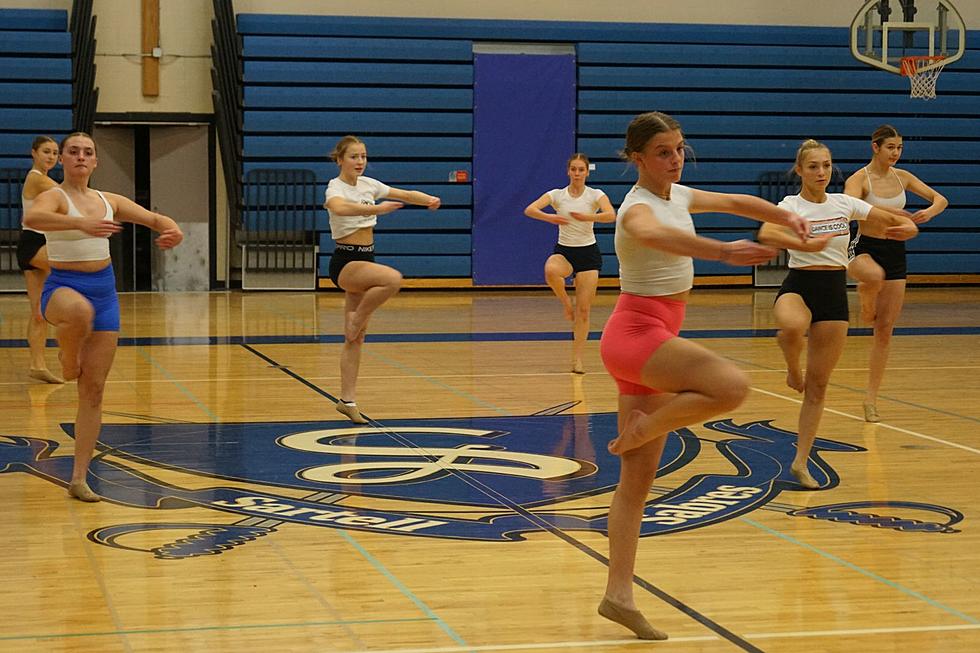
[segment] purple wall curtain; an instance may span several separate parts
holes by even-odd
[[[567,186],[566,163],[575,148],[575,113],[576,65],[573,55],[474,54],[473,191],[472,272],[475,285],[544,284],[543,265],[557,240],[557,226],[525,217],[522,209],[549,189]]]

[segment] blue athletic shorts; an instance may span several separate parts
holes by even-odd
[[[43,315],[53,292],[59,288],[66,287],[75,290],[91,303],[94,310],[93,331],[120,331],[120,312],[113,268],[111,264],[105,268],[96,272],[82,272],[52,268],[44,284],[41,300],[41,311]]]

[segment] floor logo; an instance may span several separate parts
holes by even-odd
[[[93,487],[108,501],[125,506],[166,510],[205,508],[240,517],[234,524],[191,522],[119,524],[94,530],[89,538],[112,547],[150,552],[158,558],[175,559],[216,554],[274,532],[285,523],[413,536],[495,541],[520,540],[525,533],[549,529],[607,531],[608,495],[616,486],[619,464],[605,446],[615,432],[616,414],[555,414],[526,417],[396,420],[380,426],[352,426],[346,422],[104,425],[99,453],[92,462]],[[716,473],[697,474],[647,504],[640,536],[653,536],[708,526],[762,508],[783,491],[801,490],[789,472],[797,435],[761,421],[738,425],[726,419],[704,424],[714,437],[701,437],[683,428],[669,435],[657,478],[666,480],[700,456],[703,443],[712,443],[732,467]],[[871,501],[789,510],[789,515],[906,531],[951,533],[963,515],[954,510],[929,504]],[[57,455],[57,442],[16,436],[0,436],[0,473],[26,472],[66,486],[71,473],[71,456]],[[823,454],[864,452],[864,448],[818,437],[809,462],[810,472],[824,490],[837,486],[840,479]],[[171,479],[185,475],[216,482],[204,489],[177,486]],[[133,544],[155,531],[166,543],[147,550]],[[942,523],[929,520],[939,513]]]

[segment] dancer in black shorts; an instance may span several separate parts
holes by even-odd
[[[887,363],[892,332],[903,305],[906,282],[906,255],[904,242],[885,238],[876,224],[862,224],[847,272],[858,281],[858,293],[861,303],[861,320],[873,324],[874,336],[869,362],[869,378],[863,405],[865,421],[878,422],[877,398]],[[908,171],[894,168],[903,151],[903,138],[894,127],[883,125],[872,134],[872,161],[849,177],[843,190],[846,194],[862,199],[875,206],[895,210],[904,210],[907,190],[930,202],[930,206],[913,214],[911,219],[918,224],[927,222],[944,210],[948,203],[946,199]]]
[[[402,274],[391,267],[374,262],[374,245],[373,232],[378,216],[393,212],[407,203],[425,206],[431,210],[437,210],[442,202],[439,198],[421,192],[397,189],[363,175],[367,162],[366,145],[358,137],[347,135],[338,142],[330,156],[340,169],[340,174],[329,182],[326,190],[324,207],[328,210],[331,234],[336,246],[329,265],[330,279],[345,292],[344,325],[345,340],[341,355],[341,396],[335,408],[355,423],[368,423],[356,407],[355,396],[361,352],[368,321],[378,307],[399,291],[402,281]],[[376,201],[383,198],[397,201]]]
[[[30,356],[30,364],[28,374],[31,378],[50,383],[64,383],[63,379],[49,370],[45,360],[45,346],[47,338],[47,326],[41,313],[40,306],[42,287],[50,271],[44,234],[24,226],[20,234],[17,249],[18,264],[25,276],[25,282],[31,310],[27,333]],[[21,199],[24,214],[30,209],[38,195],[58,184],[47,173],[58,163],[58,146],[55,140],[47,136],[39,136],[34,139],[31,152],[33,164],[24,181]]]
[[[804,395],[799,415],[797,450],[790,470],[804,488],[815,489],[821,486],[808,471],[809,455],[820,422],[830,377],[843,350],[848,328],[846,273],[850,220],[877,222],[876,228],[888,239],[901,240],[913,237],[918,231],[911,219],[873,206],[862,200],[843,194],[825,192],[834,170],[830,150],[823,144],[811,139],[804,142],[798,150],[794,170],[802,182],[801,193],[787,197],[778,205],[808,219],[812,239],[806,245],[780,227],[764,223],[759,233],[760,242],[790,250],[789,272],[777,296],[774,308],[775,319],[779,328],[778,341],[787,365],[787,385]],[[804,377],[800,358],[805,345],[807,351]]]
[[[562,304],[565,318],[573,323],[573,345],[571,371],[578,374],[585,374],[582,358],[589,331],[591,304],[595,296],[602,264],[602,256],[592,228],[595,222],[615,222],[616,214],[608,198],[603,191],[585,185],[589,172],[589,160],[585,154],[575,153],[566,164],[570,184],[564,188],[550,190],[542,195],[524,210],[528,217],[559,225],[558,241],[552,254],[547,260],[544,268],[545,280]],[[565,278],[574,275],[575,300],[574,306],[565,288]],[[551,206],[555,213],[547,213],[542,209]]]

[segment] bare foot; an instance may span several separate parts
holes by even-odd
[[[579,360],[573,362],[571,369],[571,373],[580,374],[584,375],[585,373],[584,367],[581,361]]]
[[[805,389],[805,378],[799,370],[788,370],[786,378],[786,385],[800,393],[803,393]]]
[[[867,284],[858,283],[858,295],[860,302],[860,320],[865,323],[873,324],[876,318],[876,308],[877,292],[873,292],[867,288]]]
[[[819,483],[810,475],[805,464],[801,466],[793,464],[790,471],[804,489],[819,489],[820,487]]]
[[[101,501],[101,497],[93,491],[91,489],[84,480],[80,481],[72,481],[68,487],[68,494],[72,497],[84,502],[97,502]]]
[[[621,432],[618,437],[609,442],[608,449],[613,455],[620,455],[632,449],[639,447],[646,443],[642,433],[639,429],[639,421],[648,415],[640,410],[633,410],[626,418]]]
[[[77,379],[81,373],[81,368],[78,362],[77,356],[64,356],[64,352],[59,351],[58,357],[62,367],[62,376],[65,381],[69,381]],[[66,358],[73,361],[73,365],[66,362]]]
[[[28,375],[29,377],[46,383],[55,384],[61,384],[65,383],[65,380],[55,375],[49,370],[46,368],[30,368]]]
[[[639,639],[648,640],[665,640],[669,637],[666,633],[655,628],[650,624],[639,610],[628,608],[613,601],[605,596],[598,607],[598,614],[631,630]]]

